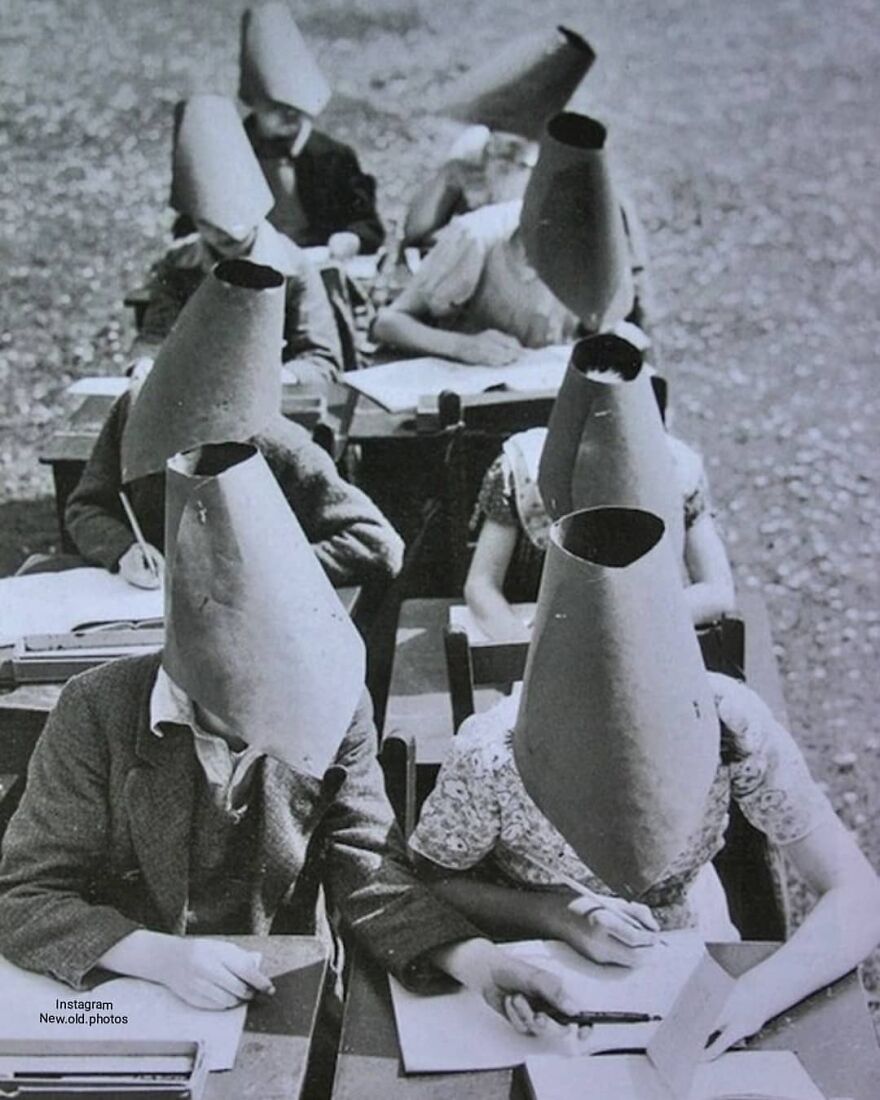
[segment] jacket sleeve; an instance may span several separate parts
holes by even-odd
[[[371,581],[386,581],[396,576],[402,566],[403,540],[375,505],[361,490],[345,481],[326,452],[314,442],[300,426],[280,418],[270,432],[256,439],[327,575],[335,586],[361,585]]]
[[[133,543],[134,539],[120,503],[118,493],[122,486],[121,475],[120,441],[129,406],[129,396],[125,393],[114,403],[97,439],[78,483],[68,499],[64,515],[65,525],[81,556],[89,563],[102,566],[110,571],[115,570],[122,555]]]
[[[376,757],[376,737],[369,698],[365,693],[335,763],[346,771],[333,804],[324,819],[325,884],[331,903],[339,908],[345,929],[373,958],[409,987],[425,992],[448,987],[452,982],[425,958],[432,949],[482,935],[479,929],[453,908],[434,895],[427,883],[419,879],[409,863],[384,790],[383,776]]]
[[[86,689],[74,678],[65,687],[32,755],[24,796],[5,833],[0,874],[0,953],[17,965],[51,975],[79,989],[85,977],[105,951],[140,926],[109,906],[88,903],[90,884],[101,877],[107,866],[109,749],[91,709]]]
[[[291,362],[295,372],[300,366],[308,368],[321,380],[335,381],[343,367],[341,343],[332,307],[320,275],[310,262],[304,260],[298,273],[288,276],[286,285],[285,346],[282,357],[285,362]],[[304,382],[313,380],[306,372],[302,372]]]

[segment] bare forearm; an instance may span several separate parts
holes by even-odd
[[[459,336],[455,333],[436,328],[417,319],[410,314],[398,309],[386,308],[379,312],[373,330],[374,337],[382,343],[410,352],[433,355],[453,359],[459,358],[458,350]]]
[[[530,636],[529,631],[522,619],[515,613],[501,591],[491,585],[470,582],[465,584],[464,594],[468,607],[481,628],[494,642],[511,642],[528,641]]]
[[[489,936],[501,939],[532,938],[561,938],[562,930],[559,915],[564,908],[560,903],[560,894],[533,890],[524,890],[487,883],[463,875],[434,881],[431,885],[432,891],[462,913]]]
[[[125,936],[104,953],[97,961],[96,965],[122,975],[156,981],[160,980],[157,976],[161,969],[161,963],[166,953],[166,943],[171,937],[166,934],[139,928]]]
[[[713,622],[735,610],[735,597],[732,583],[718,582],[700,582],[688,586],[685,591],[686,600],[694,623],[698,625]]]

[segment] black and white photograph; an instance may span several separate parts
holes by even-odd
[[[880,12],[873,0],[483,0],[0,0],[0,1097],[252,1100],[876,1100],[880,1095],[880,381],[880,135]]]

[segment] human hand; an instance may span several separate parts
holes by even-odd
[[[160,551],[150,544],[146,545],[147,557],[136,541],[120,557],[118,565],[120,576],[133,586],[148,589],[155,589],[161,585],[164,566],[164,558]]]
[[[618,898],[604,897],[578,897],[564,905],[559,930],[561,938],[582,955],[596,962],[631,967],[638,966],[642,959],[644,950],[659,943],[659,926],[648,906]]]
[[[734,985],[714,1024],[710,1030],[702,1057],[704,1061],[713,1060],[740,1041],[760,1031],[768,1017],[755,990],[741,977]]]
[[[468,988],[480,994],[489,1007],[503,1016],[520,1034],[558,1037],[585,1046],[591,1031],[589,1025],[560,1025],[543,1012],[533,1008],[530,1001],[548,1003],[567,1015],[576,1015],[578,1005],[566,994],[561,977],[508,954],[487,940],[475,939],[462,942],[439,950],[434,957],[434,962]]]
[[[346,231],[332,233],[328,240],[329,253],[332,258],[338,260],[345,260],[356,256],[360,250],[360,241],[355,233]]]
[[[154,955],[152,979],[163,984],[183,1000],[197,1008],[222,1010],[252,999],[256,993],[274,994],[275,989],[271,980],[260,969],[260,954],[248,952],[234,944],[220,940],[169,936],[163,938]]]
[[[455,345],[455,358],[465,363],[477,365],[502,366],[514,362],[523,353],[523,347],[515,337],[497,330],[491,329],[477,334],[460,334]]]

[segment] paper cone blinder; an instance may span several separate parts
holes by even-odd
[[[243,12],[241,28],[240,80],[239,97],[251,107],[271,101],[291,106],[314,118],[324,110],[331,97],[331,89],[300,32],[286,3],[281,0],[270,0]]]
[[[515,761],[529,795],[593,872],[619,895],[635,899],[660,880],[701,823],[719,759],[719,721],[675,563],[658,516],[636,509],[596,508],[573,513],[556,522],[552,528],[514,735]]]
[[[573,30],[560,26],[550,35],[542,33],[514,41],[487,62],[473,69],[446,89],[431,107],[433,112],[471,124],[484,125],[492,130],[512,133],[533,141],[540,140],[546,121],[564,108],[595,59],[595,54],[588,42]]]
[[[124,482],[163,470],[168,457],[198,445],[229,440],[246,441],[279,414],[281,395],[280,369],[285,305],[284,277],[272,268],[245,260],[228,260],[217,265],[190,298],[164,343],[132,406],[123,433],[121,447],[122,477]]]
[[[589,332],[607,331],[626,317],[633,309],[634,291],[623,214],[613,184],[605,150],[607,131],[601,123],[584,115],[568,112],[556,115],[548,123],[523,201],[520,228],[529,262],[556,297],[576,314]]]
[[[226,97],[214,94],[198,94],[178,104],[175,113],[171,200],[172,207],[196,220],[204,220],[219,228],[237,240],[241,240],[263,220],[274,205],[274,198],[248,139],[234,103]]]
[[[221,443],[172,457],[167,466],[165,543],[167,551],[164,669],[197,704],[224,722],[247,743],[309,776],[321,777],[334,758],[353,716],[364,686],[365,654],[362,640],[324,572],[265,460],[253,446]]]
[[[620,505],[653,512],[663,519],[671,545],[681,558],[684,551],[684,524],[682,494],[661,412],[657,378],[643,362],[642,353],[628,341],[610,333],[583,339],[576,344],[551,414],[538,472],[539,493],[553,520],[579,509],[605,505]]]

